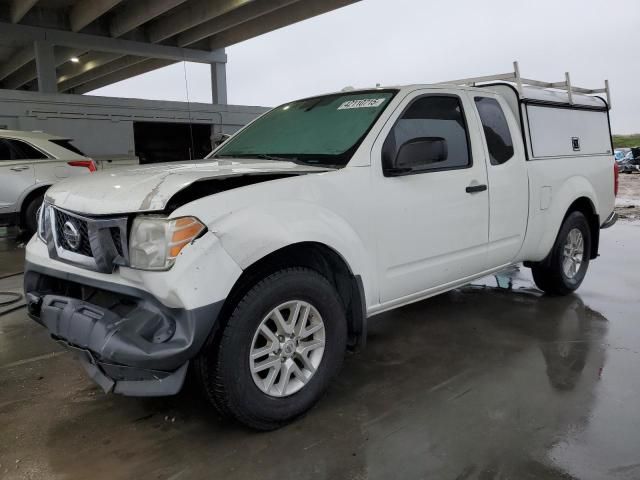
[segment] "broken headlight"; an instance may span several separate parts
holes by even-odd
[[[137,269],[148,270],[167,270],[171,268],[182,249],[202,234],[206,228],[199,220],[193,217],[183,217],[171,219],[162,216],[145,215],[134,218],[129,243],[130,266]]]

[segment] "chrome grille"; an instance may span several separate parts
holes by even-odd
[[[70,251],[89,257],[93,257],[93,253],[90,245],[87,221],[80,218],[72,216],[58,209],[54,209],[57,243],[64,249]],[[64,228],[65,224],[71,224],[75,226],[80,236],[79,246],[75,248],[69,243],[64,233]]]
[[[50,257],[69,263],[100,272],[111,273],[116,265],[128,265],[127,224],[127,217],[110,218],[98,217],[87,217],[55,207],[49,204],[45,204],[42,219],[48,227],[41,229],[45,237]]]

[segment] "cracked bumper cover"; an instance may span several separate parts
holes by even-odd
[[[47,328],[52,337],[76,353],[87,373],[104,391],[133,396],[159,396],[176,394],[182,387],[190,359],[197,354],[212,330],[223,302],[220,302],[191,310],[169,308],[149,297],[148,293],[131,288],[117,286],[119,291],[114,291],[115,284],[98,285],[94,281],[89,287],[28,269],[25,273],[25,289],[29,314],[35,320]],[[81,300],[76,292],[81,288],[92,290],[92,297],[100,298],[101,305]]]

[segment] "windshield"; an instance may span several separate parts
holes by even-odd
[[[240,157],[290,160],[298,162],[339,167],[346,165],[357,148],[398,90],[373,90],[328,95],[296,101],[274,108],[228,141],[214,154],[212,158]]]

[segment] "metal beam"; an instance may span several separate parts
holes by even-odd
[[[197,25],[201,23],[226,13],[255,0],[220,0],[216,1],[208,0],[194,0],[177,9],[171,16],[159,19],[151,23],[147,28],[147,32],[149,39],[152,43],[157,43],[169,38]]]
[[[0,80],[4,79],[35,59],[35,55],[32,45],[19,50],[6,62],[0,66]]]
[[[243,5],[238,8],[218,17],[214,18],[194,27],[179,35],[177,40],[177,44],[182,47],[190,45],[201,40],[205,39],[246,22],[257,18],[279,9],[290,5],[296,3],[301,0],[258,0]]]
[[[360,0],[303,0],[292,5],[247,22],[236,28],[231,29],[211,37],[210,43],[211,49],[223,48],[260,35],[327,12],[351,4],[355,3]]]
[[[73,32],[78,32],[91,23],[103,15],[122,1],[123,0],[82,0],[75,5],[74,5],[69,14],[69,21],[70,27]]]
[[[27,14],[29,10],[34,7],[38,0],[12,0],[10,6],[10,19],[12,23],[18,23]]]
[[[84,84],[81,86],[74,89],[72,93],[80,94],[84,94],[105,86],[139,75],[170,65],[177,62],[157,59],[149,59],[127,68],[117,71],[111,73],[95,80]]]
[[[134,2],[130,2],[124,5],[122,9],[115,15],[110,24],[110,33],[112,37],[119,37],[160,15],[178,6],[187,0],[137,0]]]
[[[20,69],[9,76],[2,82],[4,88],[11,89],[17,89],[37,78],[37,72],[35,62],[33,62]],[[56,67],[65,64],[72,57],[77,57],[87,52],[83,49],[63,48],[61,49],[57,49],[54,53]]]
[[[147,60],[147,58],[134,56],[124,56],[108,63],[94,68],[81,75],[69,79],[61,82],[58,85],[60,92],[64,92],[109,75],[113,73],[141,63]]]
[[[40,93],[56,93],[57,91],[56,72],[54,54],[54,49],[53,45],[47,42],[37,41],[34,44],[38,84],[38,89]]]
[[[218,51],[209,51],[183,48],[164,45],[154,45],[148,43],[86,34],[21,25],[16,25],[5,22],[0,22],[0,28],[3,38],[30,41],[38,40],[47,41],[55,45],[81,48],[98,51],[116,53],[176,61],[188,61],[200,63],[226,62],[226,55]]]
[[[123,57],[123,54],[104,52],[95,52],[82,56],[80,63],[67,62],[58,69],[58,83],[60,83],[86,73],[91,70]]]

